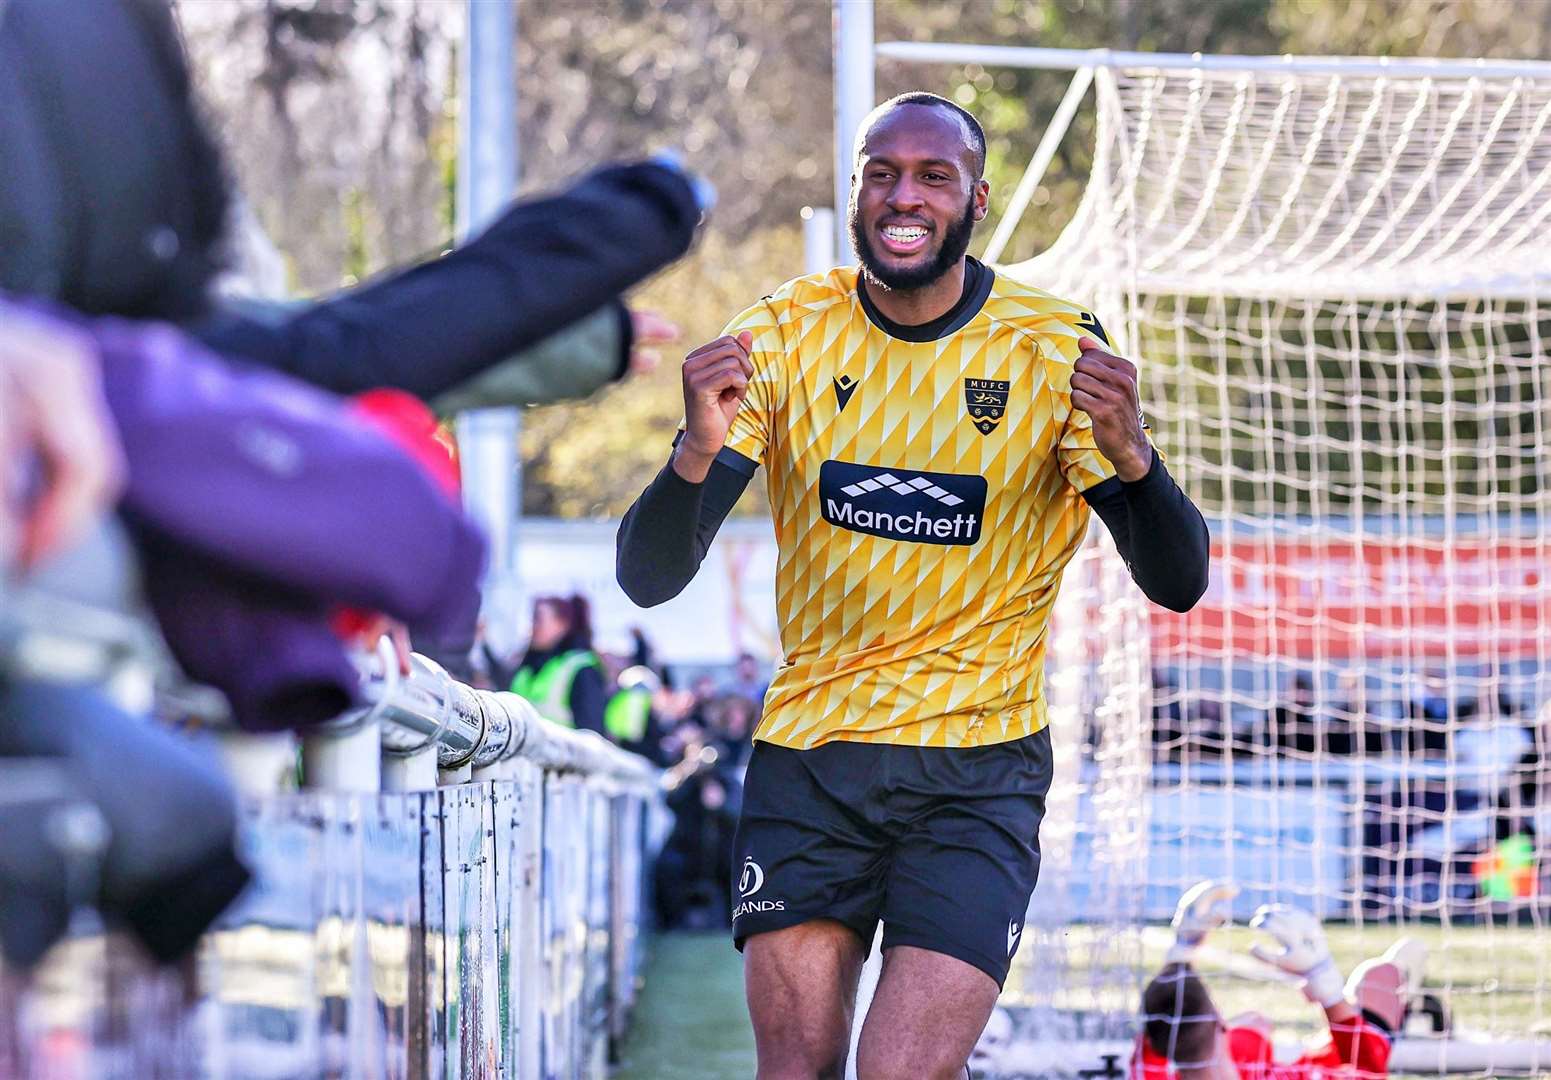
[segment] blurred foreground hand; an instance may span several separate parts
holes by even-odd
[[[653,346],[671,343],[679,339],[680,333],[678,326],[658,313],[644,310],[631,310],[630,317],[633,337],[628,366],[630,376],[644,376],[655,370],[660,365],[661,355]]]
[[[90,338],[65,324],[0,300],[0,570],[24,572],[75,541],[114,503],[123,483],[124,466],[119,443],[103,397],[95,348]]]

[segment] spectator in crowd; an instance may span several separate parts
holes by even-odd
[[[9,963],[28,968],[65,932],[73,905],[92,902],[115,928],[128,927],[160,962],[181,960],[204,928],[244,887],[248,874],[235,855],[235,802],[217,767],[171,735],[142,723],[73,671],[49,672],[7,646],[27,630],[10,622],[24,606],[7,594],[67,586],[72,602],[119,606],[132,601],[132,555],[107,516],[120,494],[128,470],[103,389],[100,365],[91,338],[67,325],[0,302],[0,756],[61,761],[68,764],[69,788],[44,798],[0,799],[0,950]],[[56,828],[68,804],[88,803],[104,830],[102,839],[69,849]],[[91,862],[98,888],[80,894],[80,861]],[[124,775],[135,775],[141,784],[124,785]],[[42,628],[56,635],[65,628],[52,625]]]
[[[687,718],[664,743],[677,760],[666,772],[667,803],[674,816],[674,825],[655,866],[655,892],[659,924],[665,929],[700,929],[731,926],[730,902],[732,843],[742,796],[741,772],[728,764],[717,741],[699,724]]]
[[[475,637],[468,665],[473,684],[482,689],[509,690],[522,657],[497,650],[491,645],[485,621],[482,617],[476,624]]]
[[[46,676],[0,647],[0,754],[70,761],[72,789],[15,803],[0,797],[0,951],[13,964],[29,966],[63,933],[73,904],[96,903],[115,925],[127,924],[158,959],[174,961],[248,880],[233,848],[235,805],[217,770],[172,735],[143,726],[90,685]],[[103,531],[124,482],[123,453],[104,400],[99,365],[88,339],[66,327],[29,317],[18,309],[0,303],[0,640],[9,636],[4,616],[15,613],[6,593],[65,573],[77,599],[104,602],[103,591],[120,591],[119,576],[108,567],[85,568],[74,553],[94,547],[88,538]],[[112,849],[67,851],[55,834],[67,801],[89,800],[111,831]],[[71,860],[102,858],[100,895],[70,895]],[[126,770],[156,789],[159,799],[147,802],[141,786],[121,783]],[[180,820],[180,828],[168,831],[166,821]],[[110,553],[118,544],[94,545]]]
[[[652,720],[660,733],[653,753],[646,754],[666,769],[667,803],[675,821],[657,863],[655,896],[659,923],[665,928],[728,927],[731,913],[729,903],[731,844],[742,795],[742,769],[750,749],[750,737],[758,715],[756,704],[740,694],[716,692],[714,680],[702,675],[687,689],[675,690],[662,685],[653,696]]]
[[[1406,746],[1412,755],[1433,758],[1448,756],[1454,730],[1459,721],[1471,718],[1477,710],[1474,699],[1454,701],[1449,694],[1450,683],[1446,672],[1439,668],[1430,668],[1421,678],[1414,694],[1406,705]]]
[[[562,726],[605,734],[606,691],[600,661],[594,650],[588,600],[578,593],[568,597],[551,595],[537,597],[533,606],[533,624],[528,648],[516,670],[509,689],[528,700],[547,719]]]
[[[658,763],[666,767],[676,765],[684,759],[690,745],[704,742],[704,730],[695,718],[696,701],[692,691],[685,689],[673,689],[665,680],[654,696],[653,710],[660,734],[657,753]]]
[[[1152,675],[1152,743],[1154,760],[1177,762],[1181,757],[1185,733],[1179,689],[1173,674],[1162,668],[1153,668]],[[1093,743],[1097,749],[1098,740],[1094,738]]]
[[[1283,905],[1262,906],[1250,924],[1270,934],[1277,947],[1252,946],[1254,955],[1267,965],[1300,980],[1305,996],[1324,1010],[1330,1037],[1329,1045],[1286,1066],[1273,1063],[1271,1022],[1259,1014],[1246,1014],[1224,1022],[1191,961],[1209,932],[1229,922],[1231,901],[1238,889],[1221,882],[1200,882],[1181,897],[1173,922],[1176,936],[1161,972],[1144,988],[1141,1004],[1143,1031],[1138,1037],[1130,1075],[1137,1080],[1239,1080],[1296,1080],[1335,1075],[1372,1080],[1386,1076],[1392,1038],[1403,1022],[1412,979],[1419,977],[1422,952],[1418,943],[1403,939],[1382,956],[1362,963],[1345,983],[1333,959],[1318,920],[1304,911]]]
[[[1345,756],[1361,752],[1377,754],[1383,750],[1378,744],[1369,750],[1365,741],[1373,735],[1375,743],[1379,742],[1377,729],[1370,731],[1366,721],[1367,710],[1362,675],[1355,671],[1345,671],[1339,676],[1326,734],[1327,749],[1332,755]]]
[[[307,718],[305,703],[329,700],[332,715],[353,698],[357,678],[328,622],[331,604],[379,602],[403,615],[463,603],[479,572],[480,542],[453,505],[438,503],[415,462],[342,408],[266,377],[244,381],[166,326],[84,319],[79,313],[172,319],[193,318],[206,304],[225,215],[225,185],[215,153],[195,118],[169,11],[151,2],[60,6],[22,0],[0,8],[0,158],[8,162],[0,192],[0,284],[19,292],[71,302],[75,313],[23,299],[0,312],[5,431],[0,478],[6,576],[69,556],[83,526],[114,501],[131,524],[163,633],[186,669],[223,688],[240,720],[277,714]],[[0,655],[0,754],[64,759],[108,831],[93,899],[112,926],[128,925],[158,960],[178,960],[247,880],[234,852],[235,800],[212,762],[118,707],[86,683],[37,671],[25,656]],[[18,963],[32,963],[63,930],[69,906],[60,851],[24,826],[0,829],[7,846],[0,910],[4,949]],[[340,535],[372,535],[372,514],[412,517],[426,514],[393,542],[341,561]],[[133,574],[128,554],[122,563],[87,558],[67,583],[77,594]],[[438,531],[428,555],[453,574],[403,562],[398,540],[420,541]],[[335,484],[345,474],[375,497],[353,508]],[[53,584],[41,572],[15,587],[47,590]],[[344,683],[341,695],[311,692]]]
[[[1551,699],[1535,714],[1520,716],[1516,702],[1501,697],[1501,719],[1497,728],[1499,742],[1508,744],[1507,736],[1501,733],[1507,724],[1516,724],[1517,738],[1510,744],[1520,751],[1497,795],[1498,812],[1494,828],[1494,839],[1500,842],[1514,835],[1526,835],[1551,840],[1551,765]]]
[[[657,360],[652,346],[676,339],[678,329],[653,311],[627,311],[618,293],[684,254],[699,218],[692,179],[674,164],[658,160],[598,169],[561,194],[515,203],[482,232],[446,255],[308,305],[231,301],[193,324],[200,338],[225,355],[272,367],[334,392],[352,394],[385,385],[421,396],[443,414],[490,405],[538,404],[584,397],[610,382],[652,370]]]
[[[661,744],[662,735],[656,708],[663,691],[661,679],[653,670],[642,665],[633,665],[620,672],[605,709],[605,729],[610,739],[623,749],[638,754],[659,765],[665,764]]]
[[[693,701],[689,711],[689,719],[703,731],[708,730],[712,724],[709,715],[710,706],[717,694],[716,682],[710,674],[701,674],[690,682],[689,692]]]
[[[652,669],[661,675],[663,670],[657,663],[656,650],[641,627],[630,627],[629,633],[631,644],[631,650],[628,661],[628,666],[640,666]]]
[[[1191,748],[1203,759],[1221,759],[1230,742],[1225,719],[1231,709],[1221,696],[1198,693],[1191,696],[1187,709],[1187,737]]]
[[[77,7],[61,10],[37,0],[8,3],[0,49],[7,100],[14,106],[0,126],[0,157],[17,164],[0,188],[0,285],[62,299],[82,311],[174,320],[195,328],[221,350],[347,392],[388,384],[439,398],[511,362],[505,359],[597,309],[618,333],[606,361],[622,372],[632,365],[632,338],[661,338],[661,319],[629,319],[617,294],[685,250],[710,196],[668,158],[601,171],[562,197],[517,204],[474,241],[449,256],[309,308],[263,317],[247,312],[211,312],[209,284],[220,267],[228,200],[223,164],[197,116],[175,27],[165,4],[110,0],[101,12]],[[483,389],[464,404],[490,403]],[[534,388],[525,384],[520,400],[534,400]],[[552,367],[538,383],[560,381]]]
[[[707,716],[710,722],[709,739],[718,752],[720,763],[728,768],[741,769],[746,766],[752,750],[752,737],[759,718],[760,703],[741,693],[732,692],[721,695],[710,702],[707,709]]]
[[[755,703],[760,712],[763,708],[764,699],[769,685],[769,680],[766,676],[760,663],[753,654],[743,651],[737,658],[731,680],[724,688],[725,692],[738,694]]]
[[[1294,676],[1289,696],[1277,705],[1271,716],[1270,745],[1282,751],[1295,753],[1307,757],[1313,755],[1319,747],[1318,726],[1315,707],[1316,697],[1314,678],[1309,672],[1301,671]]]

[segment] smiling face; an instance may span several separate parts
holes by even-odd
[[[858,151],[848,218],[851,240],[866,274],[873,283],[890,290],[906,291],[930,287],[965,256],[974,224],[985,217],[988,186],[979,176],[978,150],[967,125],[956,113],[942,106],[903,103],[878,114],[867,128]]]

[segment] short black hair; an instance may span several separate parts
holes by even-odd
[[[974,180],[983,179],[987,153],[986,138],[982,127],[973,114],[948,98],[925,91],[911,91],[894,96],[876,108],[870,116],[877,117],[885,114],[900,106],[922,106],[949,110],[963,122],[970,136],[970,142],[974,152],[973,163]],[[857,149],[860,150],[861,142],[872,125],[868,123],[859,136]]]
[[[1219,1017],[1204,982],[1185,963],[1166,966],[1144,989],[1141,1005],[1146,1038],[1152,1050],[1176,1064],[1205,1065],[1215,1051]]]

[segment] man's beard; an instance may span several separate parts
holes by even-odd
[[[932,285],[953,267],[967,252],[975,223],[974,214],[975,205],[973,191],[961,217],[949,226],[935,255],[924,263],[914,267],[891,269],[882,264],[860,224],[860,213],[854,198],[848,212],[848,231],[854,249],[864,272],[872,283],[892,291],[912,291]]]

